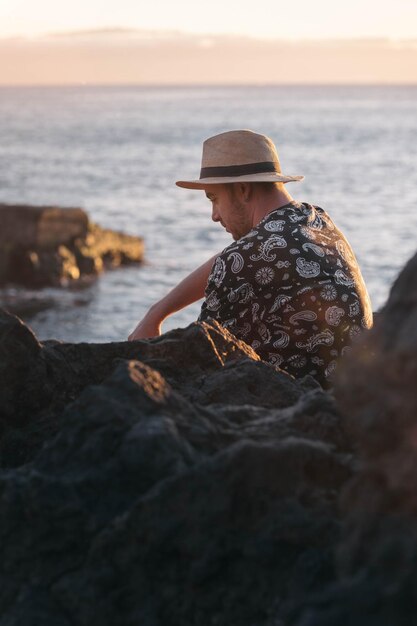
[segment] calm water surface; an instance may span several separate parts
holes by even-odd
[[[267,87],[123,88],[76,87],[70,88],[0,88],[0,202],[81,206],[101,225],[145,237],[147,262],[144,266],[106,273],[95,285],[78,293],[46,291],[59,299],[57,308],[39,313],[30,323],[40,339],[53,338],[71,341],[107,341],[124,339],[151,304],[196,266],[231,242],[228,234],[210,220],[210,206],[203,192],[179,189],[174,185],[175,179],[199,176],[202,141],[209,136],[233,128],[249,128],[272,136],[278,148],[284,173],[305,175],[305,181],[287,186],[294,198],[324,207],[349,239],[359,259],[375,310],[382,306],[398,271],[417,248],[417,87]],[[186,325],[198,316],[198,303],[167,320],[163,329]]]

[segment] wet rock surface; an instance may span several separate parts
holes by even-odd
[[[260,361],[252,349],[216,324],[195,324],[148,341],[92,345],[38,341],[29,328],[7,312],[0,315],[1,438],[0,443],[0,625],[191,625],[309,626],[410,624],[414,621],[417,541],[416,456],[416,404],[417,323],[416,256],[400,276],[375,327],[354,350],[341,371],[334,395],[324,391],[311,379],[294,380],[285,373]]]
[[[2,226],[0,234],[0,286],[11,283],[33,288],[49,286],[66,286],[94,279],[103,269],[112,268],[143,261],[144,251],[143,239],[102,228],[90,222],[86,212],[79,208],[40,207],[34,206],[0,204],[0,218]],[[23,305],[20,301],[15,304],[15,312],[19,310]]]

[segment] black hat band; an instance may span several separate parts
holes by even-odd
[[[237,165],[216,167],[202,167],[200,173],[200,179],[216,177],[230,177],[264,173],[274,173],[281,174],[281,171],[279,162],[259,162],[257,163],[253,163],[241,165]]]

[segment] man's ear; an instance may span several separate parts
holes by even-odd
[[[243,182],[242,183],[238,183],[239,188],[239,192],[243,201],[247,202],[250,200],[252,193],[252,187],[251,183]]]

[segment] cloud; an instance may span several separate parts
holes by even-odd
[[[176,31],[156,31],[116,28],[55,33],[31,39],[13,38],[0,40],[0,84],[11,84],[186,84],[201,83],[214,84],[333,83],[417,83],[417,40],[398,41],[386,39],[367,39],[289,40],[259,39],[245,36],[180,33]]]
[[[117,40],[122,40],[127,41],[134,40],[138,42],[145,41],[150,39],[165,40],[174,40],[182,38],[184,35],[178,31],[162,30],[151,30],[130,28],[118,27],[110,27],[106,28],[69,31],[64,31],[45,34],[38,39],[41,41],[85,41],[90,40],[94,42],[107,42],[110,44]]]

